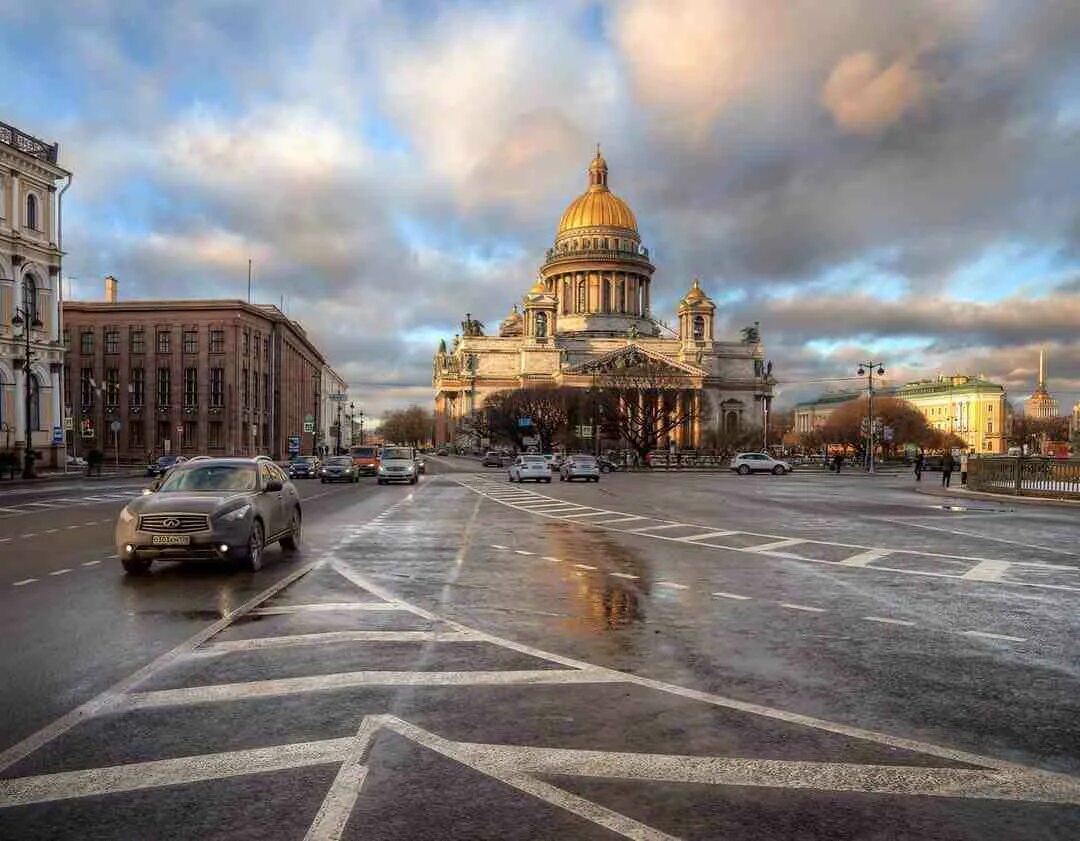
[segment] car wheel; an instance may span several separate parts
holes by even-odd
[[[782,465],[778,465],[773,468],[772,473],[775,475],[782,475],[786,472],[784,467]]]
[[[327,483],[327,479],[323,478],[322,477],[321,482],[322,484],[326,484]]]
[[[544,480],[545,483],[551,483],[552,479],[549,477]]]
[[[410,485],[414,485],[418,483],[418,478],[414,476],[410,480]]]
[[[279,543],[282,548],[289,551],[295,551],[299,549],[302,533],[302,517],[299,508],[295,508],[290,521],[290,526],[288,535],[280,539]]]
[[[741,475],[746,475],[750,474],[751,470],[749,466],[744,464],[745,465],[741,465],[737,468],[737,472]]]
[[[152,562],[150,559],[141,558],[137,557],[126,558],[122,559],[122,564],[126,573],[133,575],[137,575],[146,574],[150,569]]]
[[[253,572],[260,570],[262,567],[262,557],[264,545],[264,539],[263,526],[259,521],[255,521],[252,526],[247,547],[242,557],[243,564],[246,569]]]

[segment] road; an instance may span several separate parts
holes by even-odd
[[[462,459],[434,459],[419,487],[303,483],[306,543],[296,556],[271,551],[261,572],[164,564],[146,578],[124,578],[111,545],[112,520],[138,481],[76,482],[0,495],[0,627],[4,631],[0,792],[0,838],[353,839],[1069,839],[1080,837],[1080,726],[1077,722],[1080,526],[1074,510],[916,495],[911,478],[804,472],[781,477],[704,474],[614,474],[592,484],[509,485],[504,474]]]

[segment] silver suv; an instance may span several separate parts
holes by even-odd
[[[410,484],[416,484],[418,480],[418,468],[415,452],[412,447],[400,446],[383,447],[379,457],[378,478],[378,484],[382,485],[394,481],[404,481]]]
[[[117,553],[125,570],[132,574],[147,573],[154,560],[236,560],[252,571],[261,569],[264,547],[276,541],[287,551],[299,549],[302,521],[301,501],[293,484],[278,465],[266,459],[224,458],[193,461],[174,466],[155,491],[146,491],[121,510],[115,530]]]

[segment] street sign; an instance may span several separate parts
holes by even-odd
[[[517,423],[518,427],[531,427],[533,424],[531,417],[520,417]]]
[[[64,417],[64,430],[68,431],[72,431],[74,428],[74,419],[70,416]]]
[[[328,394],[328,398],[333,401],[340,402],[345,402],[347,399],[347,394],[343,393]]]
[[[179,423],[176,427],[176,431],[179,435],[183,433],[183,425]]]
[[[527,447],[532,446],[538,446],[540,442],[539,436],[523,436],[522,441],[523,445]]]
[[[312,415],[305,415],[304,419],[305,423],[311,422],[312,424],[314,421],[314,416]]]
[[[52,429],[52,445],[61,444],[65,442],[65,437],[63,428],[59,426],[54,426]]]
[[[83,419],[81,423],[80,432],[82,438],[87,439],[91,439],[95,437],[95,432],[93,422],[91,419]]]
[[[118,420],[113,420],[110,426],[111,432],[115,433],[119,432],[121,428],[121,422]]]
[[[290,436],[288,439],[288,450],[290,455],[295,455],[300,452],[301,440],[300,436]]]
[[[305,420],[303,426],[303,433],[314,433],[314,421]]]

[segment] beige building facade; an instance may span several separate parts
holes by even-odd
[[[0,448],[18,453],[20,459],[27,440],[27,406],[29,402],[29,443],[49,467],[63,463],[63,443],[53,444],[56,429],[63,429],[61,382],[64,349],[61,342],[61,229],[60,198],[72,176],[58,164],[58,144],[44,142],[12,126],[0,122]],[[30,332],[29,401],[27,400],[26,333]]]
[[[762,425],[765,402],[773,394],[760,337],[747,341],[720,341],[714,335],[716,307],[696,280],[678,304],[678,330],[666,329],[654,318],[651,307],[654,266],[640,236],[634,212],[608,187],[608,165],[598,150],[588,169],[587,189],[569,205],[559,221],[553,244],[540,267],[537,280],[499,326],[498,335],[484,335],[469,315],[451,344],[441,343],[433,361],[437,443],[459,443],[460,432],[493,392],[535,385],[567,386],[585,389],[594,386],[596,368],[644,355],[665,366],[678,390],[679,417],[686,418],[662,440],[661,446],[700,447],[703,431],[711,426],[738,429]]]

